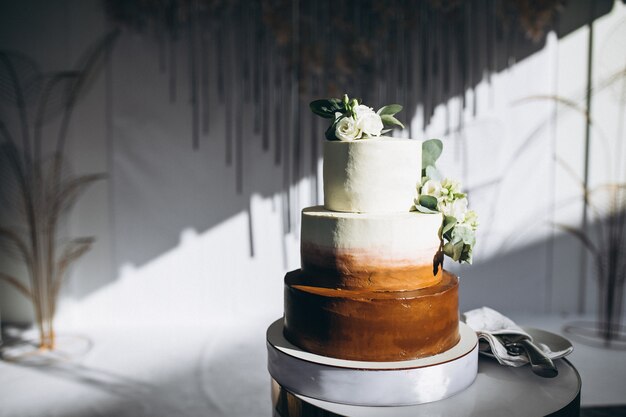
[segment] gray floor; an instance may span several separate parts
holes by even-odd
[[[29,416],[130,416],[271,416],[269,377],[266,370],[264,336],[265,328],[274,318],[260,317],[258,323],[233,323],[216,328],[178,327],[127,328],[61,329],[59,333],[67,335],[66,348],[72,347],[69,341],[78,340],[75,336],[86,337],[94,344],[83,356],[75,352],[72,359],[34,365],[0,361],[0,417]],[[587,407],[616,406],[626,403],[626,387],[623,382],[626,375],[626,352],[591,347],[574,342],[575,350],[570,359],[580,372],[583,381],[582,404]],[[511,317],[521,324],[560,333],[563,325],[578,318],[572,317],[519,315]],[[624,415],[623,408],[585,409],[584,416]]]

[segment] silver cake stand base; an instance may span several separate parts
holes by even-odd
[[[365,362],[337,359],[313,354],[302,350],[288,342],[283,335],[283,321],[279,318],[267,329],[268,370],[273,379],[289,392],[328,402],[365,406],[396,406],[422,404],[444,399],[464,390],[473,383],[477,375],[478,359],[478,343],[475,332],[463,323],[460,323],[460,342],[448,351],[427,358],[393,362]]]

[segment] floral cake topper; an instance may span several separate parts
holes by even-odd
[[[396,127],[404,128],[403,124],[393,116],[402,110],[402,105],[394,104],[384,106],[376,112],[372,108],[362,104],[360,100],[355,98],[350,99],[346,93],[342,99],[332,98],[312,101],[309,106],[315,115],[334,120],[325,133],[326,139],[331,140],[349,141],[379,137]]]
[[[435,166],[435,162],[439,157],[443,149],[443,143],[436,138],[423,142],[422,149],[422,181],[417,187],[417,195],[414,204],[416,210],[425,213],[443,213],[443,222],[440,231],[440,237],[442,241],[442,253],[458,262],[472,264],[472,251],[476,242],[475,233],[479,224],[476,212],[468,209],[467,194],[462,192],[460,182],[447,178],[443,178]],[[442,257],[435,262],[435,273],[443,260]]]

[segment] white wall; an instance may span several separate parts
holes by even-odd
[[[167,77],[154,65],[158,55],[157,44],[146,38],[124,32],[116,44],[108,70],[102,73],[77,109],[70,140],[72,166],[76,173],[109,172],[109,181],[94,186],[77,205],[65,231],[71,236],[97,236],[95,248],[72,269],[59,319],[66,324],[116,324],[204,323],[273,318],[282,315],[282,278],[285,271],[299,267],[297,230],[284,234],[281,166],[274,166],[272,153],[263,153],[259,140],[247,137],[244,152],[245,187],[241,196],[235,192],[234,169],[224,163],[223,123],[218,121],[196,151],[191,149],[186,61],[181,53],[179,72],[179,101],[168,103]],[[546,47],[467,92],[469,105],[451,133],[445,131],[445,118],[458,114],[459,98],[439,106],[430,125],[422,127],[419,107],[412,123],[415,131],[424,131],[423,137],[442,137],[446,143],[442,169],[449,175],[462,179],[471,192],[470,202],[481,218],[481,229],[473,267],[446,266],[462,274],[461,309],[487,305],[507,311],[576,312],[581,246],[569,237],[553,233],[553,221],[577,225],[582,211],[576,183],[555,159],[563,159],[581,176],[585,121],[579,114],[548,100],[518,101],[534,95],[559,95],[584,106],[588,28],[583,27],[561,39],[550,33]],[[70,68],[82,51],[108,29],[99,2],[71,1],[47,4],[33,1],[1,6],[11,11],[0,13],[0,48],[16,49],[35,58],[47,71]],[[623,81],[594,94],[592,116],[609,143],[600,142],[597,130],[592,131],[591,181],[595,184],[605,181],[605,148],[615,149],[618,130],[624,116]],[[626,7],[617,1],[612,12],[594,22],[594,86],[626,65],[624,42]],[[30,309],[15,291],[0,282],[0,307],[3,320],[27,320]],[[302,207],[312,204],[309,178],[293,188]],[[587,310],[594,309],[594,284],[588,278]],[[111,112],[106,111],[107,94],[111,94]],[[254,257],[248,242],[252,229]]]

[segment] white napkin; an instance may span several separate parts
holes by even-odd
[[[529,362],[526,355],[515,356],[509,355],[506,349],[500,340],[494,336],[505,334],[522,334],[530,337],[527,333],[507,317],[496,311],[488,307],[484,307],[476,309],[463,313],[465,323],[475,331],[480,341],[486,342],[488,346],[480,347],[480,352],[491,352],[500,364],[515,367],[523,366]],[[539,343],[535,344],[544,351],[548,357],[553,358],[560,357],[560,352],[552,352],[546,345]]]

